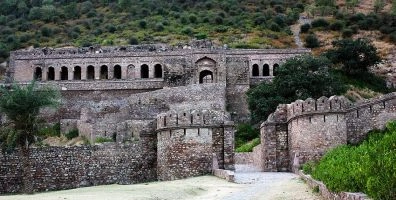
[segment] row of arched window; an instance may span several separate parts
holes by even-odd
[[[259,66],[258,64],[254,64],[252,67],[252,75],[253,77],[262,76],[270,76],[270,66],[268,64],[264,64],[262,68],[262,73],[260,76],[260,71]],[[279,66],[280,65],[276,63],[276,64],[273,65],[273,76],[276,76],[276,70]]]
[[[82,80],[82,68],[79,66],[74,66],[72,77],[68,77],[70,76],[69,72],[69,68],[65,66],[60,68],[59,75],[59,80]],[[109,71],[108,66],[104,65],[100,66],[99,79],[103,80],[109,79]],[[89,65],[86,69],[86,75],[85,80],[95,80],[95,66]],[[120,65],[115,65],[113,69],[112,79],[123,79],[122,73],[122,69]],[[150,72],[148,64],[143,64],[140,68],[140,78],[149,78],[149,72]],[[162,65],[157,63],[154,67],[154,78],[162,78],[163,74]],[[43,80],[43,71],[41,67],[36,67],[33,78],[36,80]],[[48,67],[47,74],[47,80],[56,80],[55,71],[55,67]],[[127,77],[130,78],[136,78],[134,77]],[[131,69],[134,70],[134,67]]]

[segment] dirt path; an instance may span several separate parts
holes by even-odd
[[[246,172],[246,173],[236,173],[236,179],[238,183],[231,183],[221,179],[211,176],[205,176],[173,181],[161,182],[154,182],[142,184],[128,185],[111,185],[90,187],[59,191],[39,193],[32,195],[22,195],[0,196],[0,200],[34,200],[38,199],[43,200],[77,200],[81,199],[88,200],[155,200],[188,199],[196,200],[200,199],[211,200],[259,200],[313,200],[320,199],[317,195],[313,194],[309,188],[299,179],[297,175],[289,173],[272,173]]]

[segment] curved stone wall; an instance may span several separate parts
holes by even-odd
[[[172,180],[211,173],[212,168],[233,169],[233,150],[234,146],[233,139],[233,124],[228,123],[229,116],[224,112],[209,110],[188,110],[179,112],[171,111],[158,115],[157,120],[157,161],[158,165],[157,172],[159,180]],[[218,161],[213,164],[214,160]]]

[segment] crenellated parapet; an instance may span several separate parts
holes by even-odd
[[[213,110],[188,110],[176,111],[172,110],[165,113],[162,113],[157,116],[157,131],[160,131],[170,129],[189,128],[212,127],[216,127],[220,126],[224,124],[231,119],[229,114],[225,112],[221,111]]]
[[[287,117],[288,121],[297,117],[304,115],[322,114],[327,113],[331,113],[344,112],[353,105],[348,99],[343,96],[332,96],[329,98],[323,96],[323,97],[318,98],[317,100],[310,98],[307,99],[303,101],[304,100],[297,100],[294,102],[287,105]]]

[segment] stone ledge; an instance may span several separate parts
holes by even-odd
[[[310,188],[318,187],[320,192],[321,196],[328,200],[371,200],[366,194],[362,193],[356,193],[346,192],[336,193],[329,191],[325,184],[323,182],[315,180],[309,175],[304,174],[300,169],[297,173],[302,179],[306,181],[306,182]]]
[[[217,177],[227,180],[229,182],[235,182],[234,172],[230,170],[218,169],[213,169],[212,174]]]

